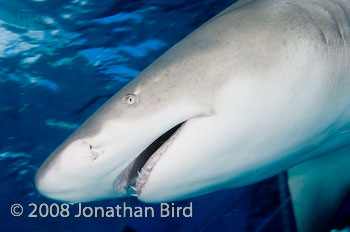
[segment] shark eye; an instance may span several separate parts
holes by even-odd
[[[134,94],[128,94],[125,96],[125,100],[127,104],[131,105],[136,103],[138,99],[136,95]]]

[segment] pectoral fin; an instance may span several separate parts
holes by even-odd
[[[297,227],[299,232],[324,231],[329,231],[332,222],[341,204],[350,190],[350,146],[332,153],[303,163],[288,170],[288,181]]]

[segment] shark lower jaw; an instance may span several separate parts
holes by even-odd
[[[117,178],[113,185],[113,189],[119,193],[121,193],[124,195],[130,195],[138,197],[141,193],[143,188],[147,181],[153,169],[158,161],[171,145],[176,138],[186,121],[177,125],[165,133],[157,139],[150,145],[134,160],[131,163]]]

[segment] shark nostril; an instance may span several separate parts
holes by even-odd
[[[92,155],[92,159],[93,161],[97,159],[103,152],[103,151],[96,149],[93,148],[92,145],[89,145],[90,150]]]
[[[89,142],[85,141],[81,141],[81,146],[86,149],[86,148],[91,149],[92,149],[92,146]]]
[[[90,152],[88,153],[90,154],[93,161],[97,159],[103,152],[104,151],[101,151],[95,148],[89,143],[87,141],[83,141],[83,145],[88,148]]]
[[[94,149],[91,149],[92,154],[93,158],[92,159],[93,161],[97,159],[100,155],[100,152]]]

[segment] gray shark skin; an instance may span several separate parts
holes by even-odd
[[[180,200],[224,189],[238,187],[254,183],[288,170],[289,182],[298,231],[326,231],[335,212],[345,195],[349,193],[350,180],[345,168],[349,167],[350,125],[350,0],[243,0],[233,5],[207,22],[166,52],[108,101],[59,147],[47,159],[37,173],[35,182],[40,193],[49,198],[71,202],[81,202],[129,196],[133,195],[145,202],[159,202]],[[317,223],[317,218],[321,218],[326,223]],[[312,199],[318,198],[317,205]],[[313,207],[317,212],[312,214]]]

